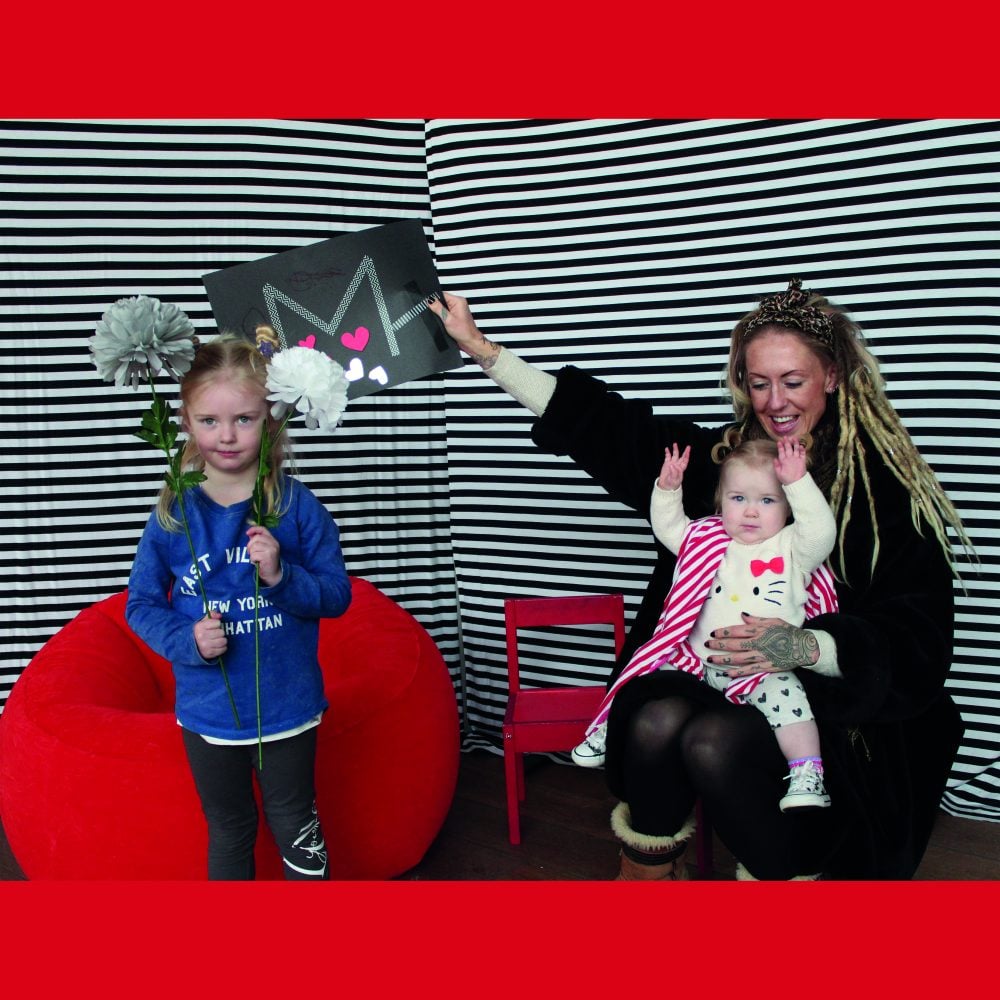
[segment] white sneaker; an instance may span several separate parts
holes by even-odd
[[[801,764],[793,767],[785,780],[789,781],[789,790],[778,804],[782,812],[800,808],[828,808],[831,801],[823,782],[822,773],[813,761],[807,760]]]
[[[602,724],[572,750],[571,755],[574,762],[580,766],[590,768],[600,767],[604,763],[605,755],[606,724]]]

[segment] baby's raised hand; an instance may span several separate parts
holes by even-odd
[[[690,453],[690,446],[686,447],[679,455],[677,445],[665,449],[665,457],[657,483],[660,489],[673,491],[679,489],[682,483],[683,476],[688,464]]]
[[[804,447],[798,439],[791,440],[779,440],[777,444],[778,454],[774,462],[775,471],[780,483],[786,485],[798,481],[806,474],[806,452]]]

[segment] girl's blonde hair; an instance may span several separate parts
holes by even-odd
[[[952,527],[966,552],[972,554],[972,546],[958,514],[930,466],[920,454],[886,394],[878,363],[867,349],[860,327],[849,318],[845,311],[815,292],[804,292],[804,307],[826,314],[831,324],[817,335],[806,321],[801,330],[794,325],[794,311],[784,313],[785,322],[760,322],[763,305],[742,318],[733,329],[726,380],[736,420],[713,451],[713,459],[744,440],[767,437],[754,414],[748,389],[746,362],[747,347],[761,332],[788,332],[798,336],[826,368],[832,368],[836,376],[836,419],[830,407],[805,442],[814,479],[827,495],[838,525],[840,568],[844,572],[844,541],[856,491],[863,486],[874,531],[871,567],[873,571],[879,552],[878,524],[860,429],[864,430],[882,459],[910,495],[912,523],[921,535],[924,523],[930,526],[956,576],[955,560],[945,528]]]
[[[180,385],[181,410],[184,424],[193,396],[206,384],[225,381],[237,384],[251,384],[259,387],[263,398],[266,394],[267,365],[263,356],[253,344],[234,334],[224,333],[209,342],[197,346],[191,367],[182,379]],[[282,513],[283,497],[282,484],[283,480],[282,469],[288,453],[287,435],[283,428],[276,440],[275,436],[281,424],[272,417],[268,406],[264,430],[272,439],[269,461],[270,470],[263,483],[265,513]],[[165,483],[157,501],[156,514],[160,525],[170,531],[181,530],[182,525],[173,512],[176,495]],[[206,464],[195,443],[193,435],[189,434],[182,456],[182,469],[202,471]]]

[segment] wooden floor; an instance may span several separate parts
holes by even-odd
[[[610,880],[617,871],[617,848],[607,820],[615,801],[605,788],[602,772],[557,763],[541,755],[528,756],[526,770],[527,799],[522,805],[522,843],[515,847],[508,842],[502,756],[481,750],[462,753],[458,786],[452,807],[441,831],[420,864],[400,878],[407,880],[463,881],[468,880]],[[941,812],[932,839],[916,878],[920,880],[995,880],[1000,878],[1000,824],[953,817]],[[0,880],[24,879],[0,831]],[[714,879],[732,879],[734,859],[716,838]],[[690,855],[692,879],[697,876]]]
[[[612,879],[617,871],[617,846],[609,825],[609,814],[616,801],[606,790],[602,772],[557,763],[540,754],[526,757],[526,799],[521,806],[521,845],[513,846],[508,841],[502,756],[483,751],[463,753],[455,800],[440,834],[418,866],[404,875],[404,879],[451,880],[599,880]],[[915,878],[919,880],[1000,880],[1000,824],[954,817],[940,811],[931,842]],[[714,844],[714,879],[733,879],[736,861],[716,837]],[[697,878],[692,851],[688,855],[690,878]]]

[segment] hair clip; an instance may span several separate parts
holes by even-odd
[[[255,342],[257,349],[268,362],[281,348],[281,343],[275,330],[270,325],[264,324],[258,324],[255,329]]]

